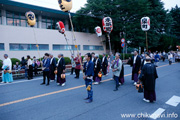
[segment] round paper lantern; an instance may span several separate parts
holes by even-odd
[[[98,25],[95,29],[95,31],[98,37],[102,36],[102,32],[100,27]]]
[[[148,31],[150,28],[150,18],[148,17],[145,17],[141,18],[141,29],[144,31]]]
[[[113,29],[113,23],[111,18],[109,17],[105,17],[105,19],[104,17],[102,21],[103,29],[104,31],[108,33],[111,33]]]
[[[57,70],[56,71],[55,69],[54,74],[57,74]]]
[[[100,77],[102,77],[102,73],[100,72],[98,73],[98,77],[102,78]]]
[[[67,12],[71,10],[72,8],[72,0],[58,0],[59,6],[60,7],[62,11]]]
[[[65,74],[61,74],[61,78],[64,79],[65,79],[66,75]]]
[[[27,12],[26,11],[25,17],[26,15],[28,25],[32,27],[36,24],[36,19],[35,14],[31,11]]]
[[[60,20],[57,24],[58,28],[60,33],[64,34],[65,32],[65,27],[63,22],[61,21]]]

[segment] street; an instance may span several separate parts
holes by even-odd
[[[180,63],[176,63],[169,65],[167,59],[166,62],[160,62],[157,70],[159,78],[156,81],[156,93],[157,101],[153,103],[147,103],[143,101],[143,93],[138,93],[131,79],[131,74],[132,68],[126,64],[125,69],[125,84],[121,86],[118,91],[114,92],[115,84],[114,80],[111,80],[112,76],[112,72],[110,72],[108,76],[103,76],[103,82],[99,85],[93,85],[93,102],[89,104],[85,103],[83,99],[87,97],[87,93],[81,73],[80,79],[74,79],[74,75],[67,74],[66,80],[67,80],[65,87],[57,86],[55,82],[51,82],[49,86],[41,85],[42,81],[42,77],[37,77],[32,80],[16,80],[12,83],[6,84],[0,84],[0,120],[70,120],[68,119],[77,120],[119,120],[123,119],[128,120],[148,120],[155,119],[159,120],[170,119],[180,119],[180,105],[177,103],[180,103]],[[160,115],[161,118],[156,118]],[[168,102],[166,101],[171,100]]]

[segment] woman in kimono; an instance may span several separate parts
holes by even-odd
[[[0,83],[9,83],[13,82],[12,71],[11,73],[12,67],[12,63],[10,59],[10,57],[9,59],[7,54],[4,55],[5,60],[3,62],[3,66],[2,67],[3,71],[2,76],[2,82]]]

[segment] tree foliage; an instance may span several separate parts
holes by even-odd
[[[94,28],[97,26],[102,26],[102,20],[103,18],[108,16],[112,18],[113,22],[113,31],[111,34],[111,40],[112,46],[115,50],[116,51],[120,51],[120,39],[124,37],[128,42],[128,46],[136,48],[141,47],[145,47],[145,38],[146,40],[145,33],[141,29],[140,23],[140,19],[145,16],[146,16],[150,17],[151,21],[151,28],[148,32],[148,38],[149,48],[153,50],[161,48],[168,49],[169,45],[171,44],[169,39],[174,40],[180,36],[180,8],[177,7],[172,9],[170,12],[164,9],[164,5],[162,1],[160,0],[87,0],[87,4],[76,13],[77,14],[73,19],[74,24],[77,32],[78,31],[94,33]],[[166,47],[164,47],[162,42],[163,42],[165,41],[167,42]],[[174,45],[173,42],[171,46]],[[105,40],[107,43],[108,44],[107,40]],[[172,36],[175,35],[175,37]]]

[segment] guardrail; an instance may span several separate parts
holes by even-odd
[[[13,78],[25,78],[25,69],[20,69],[22,70],[12,70],[12,74]],[[71,71],[72,65],[70,64],[68,65],[66,65],[66,72],[70,72]],[[43,73],[42,68],[37,68],[37,73],[40,75]],[[2,69],[0,72],[0,79],[2,79]],[[125,62],[126,64],[127,60],[122,60],[124,64]]]

